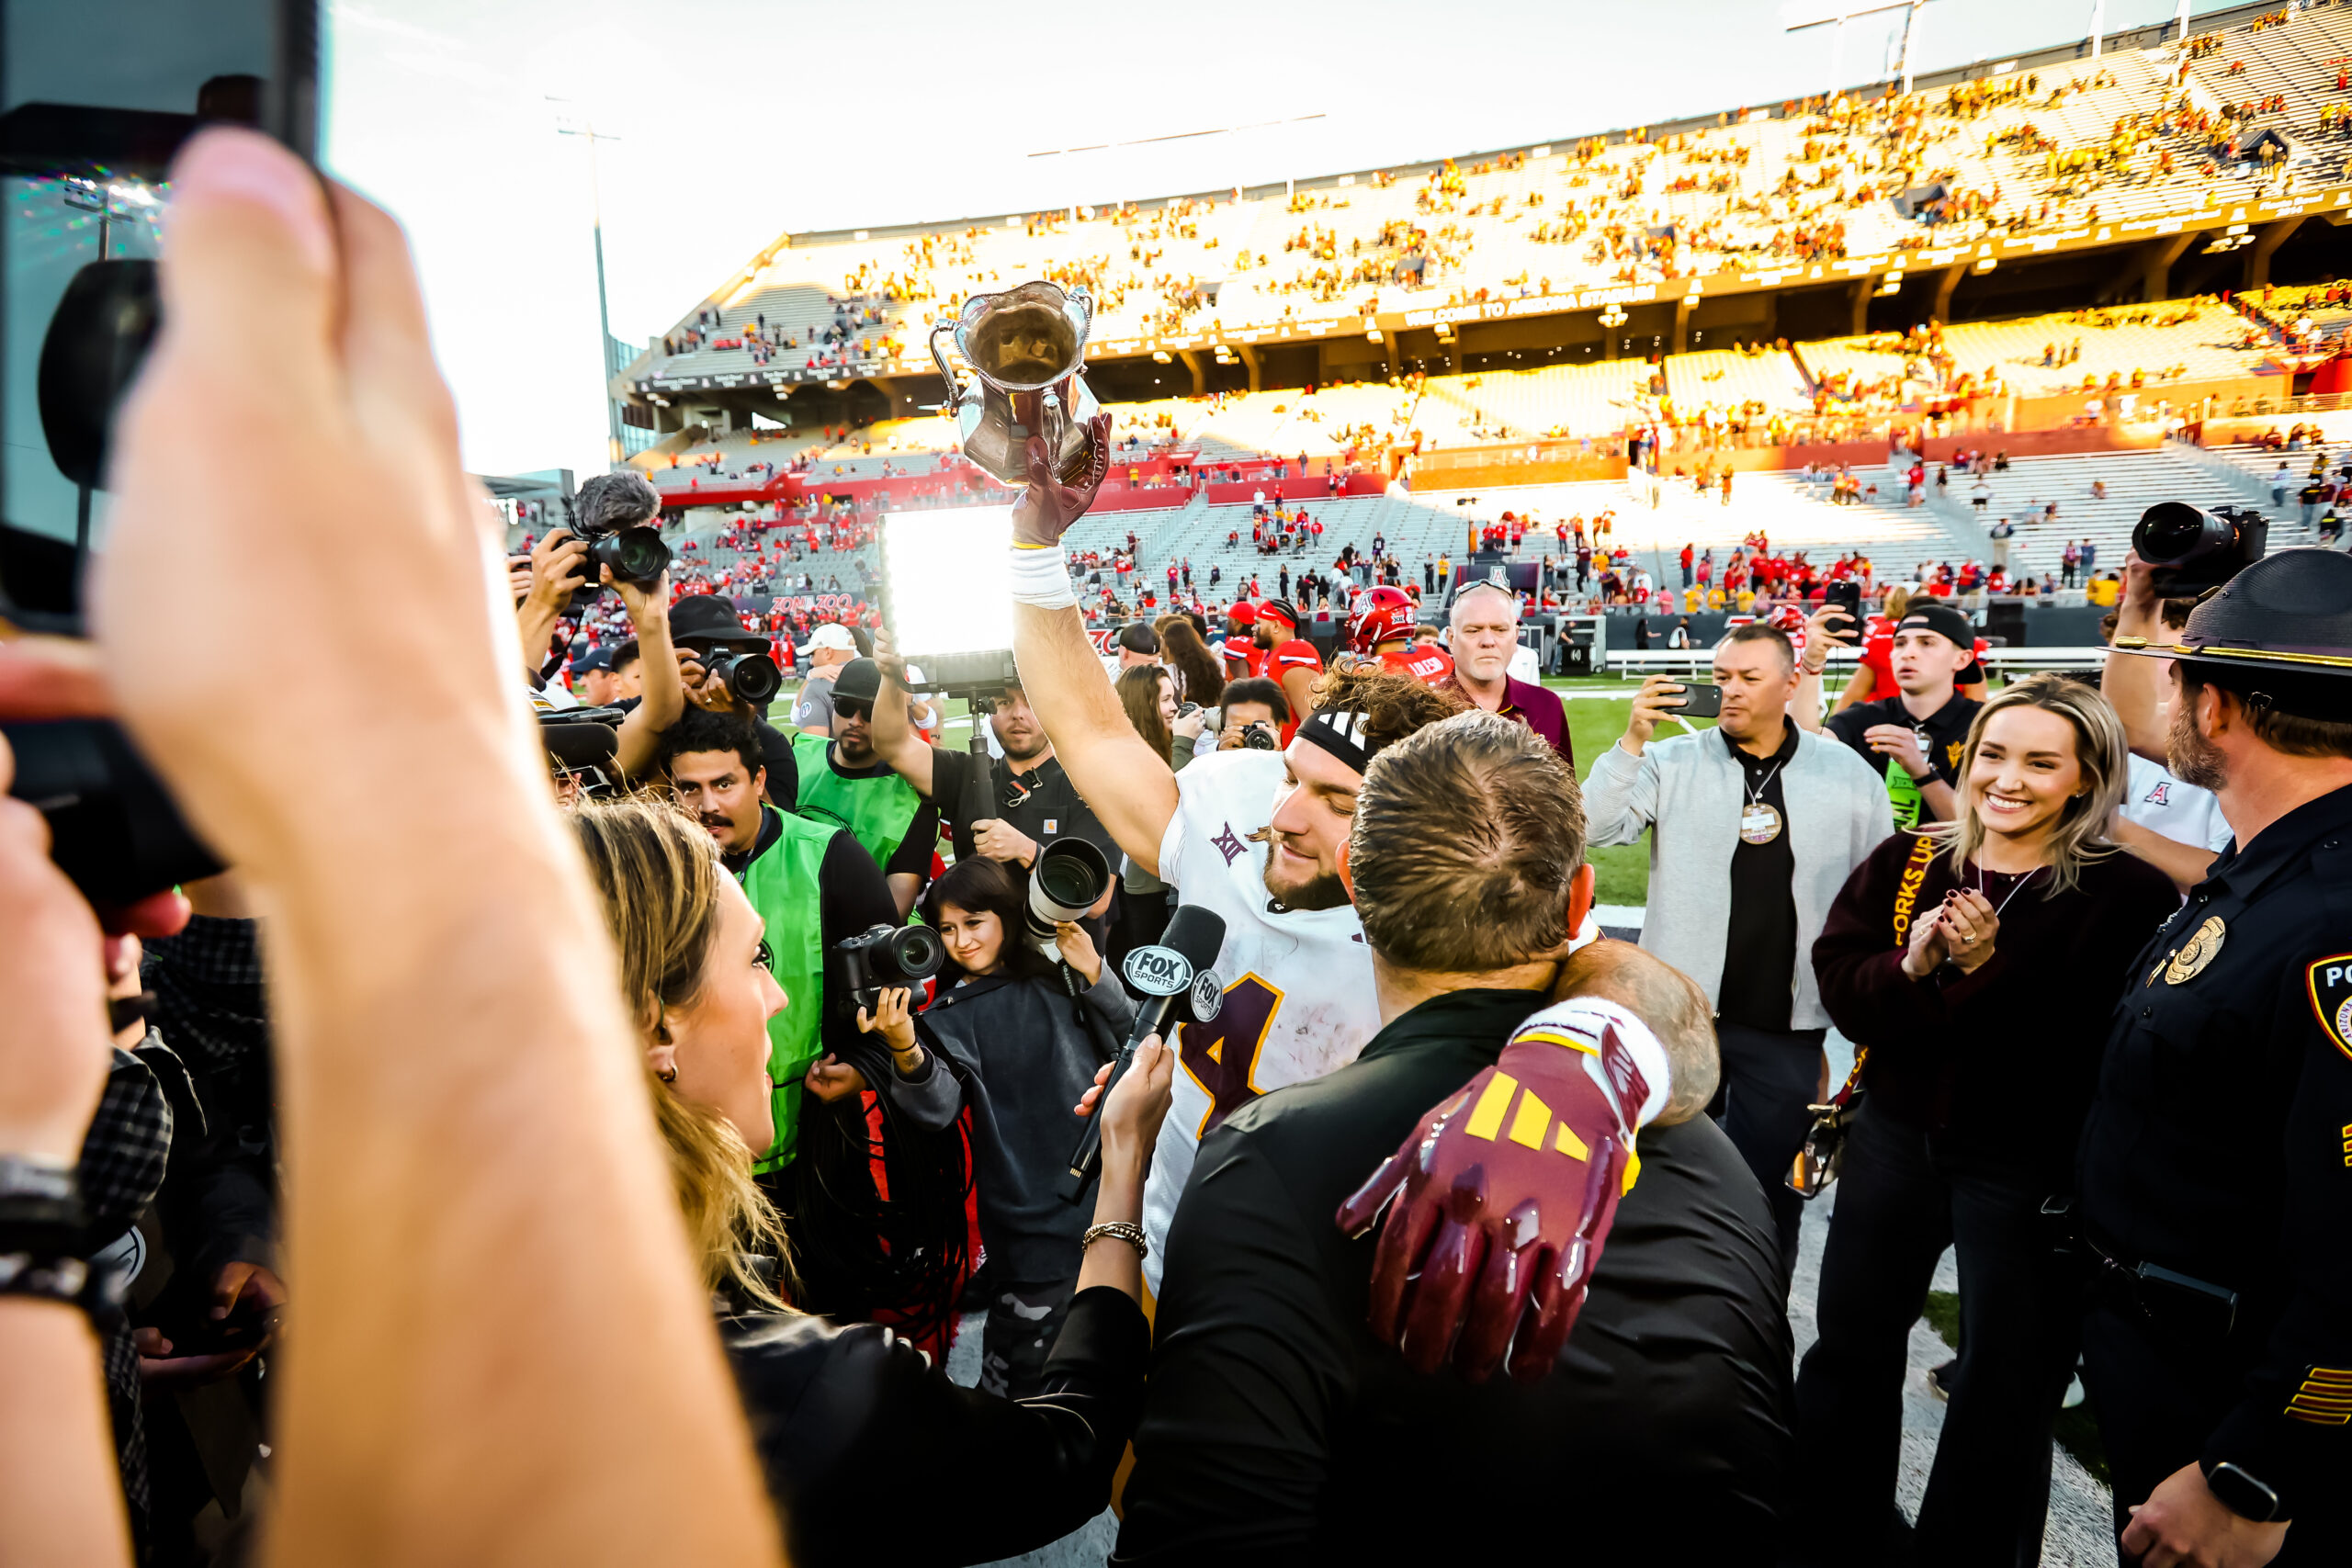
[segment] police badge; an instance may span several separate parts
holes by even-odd
[[[2307,988],[2317,1022],[2337,1048],[2352,1058],[2352,952],[2315,960],[2307,970]]]

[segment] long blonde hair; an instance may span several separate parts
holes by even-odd
[[[618,951],[624,996],[641,1037],[663,1038],[668,1013],[692,1005],[702,989],[714,939],[725,872],[711,836],[674,807],[655,798],[583,801],[570,814],[603,901],[606,923]],[[669,1152],[677,1196],[705,1281],[715,1292],[729,1287],[758,1304],[775,1309],[783,1303],[753,1259],[760,1255],[775,1258],[779,1277],[788,1280],[789,1252],[779,1214],[751,1178],[754,1154],[726,1118],[677,1094],[647,1066],[646,1072],[657,1123]]]
[[[2006,709],[2030,705],[2065,718],[2075,733],[2076,760],[2086,790],[2065,803],[2050,843],[2053,878],[2041,896],[2047,898],[2077,886],[2083,866],[2119,852],[2120,847],[2107,837],[2107,829],[2128,785],[2128,748],[2121,721],[2099,691],[2059,672],[2046,671],[2030,675],[1995,694],[1977,713],[1964,743],[1958,819],[1920,829],[1945,845],[1956,872],[1979,851],[1985,838],[1984,827],[1964,781],[1993,717]]]

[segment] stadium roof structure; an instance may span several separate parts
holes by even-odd
[[[1143,308],[1099,306],[1088,369],[1106,399],[1392,376],[1411,364],[1455,371],[1523,350],[1539,359],[1660,356],[1738,337],[1787,336],[1796,316],[1818,337],[1951,318],[1955,299],[1974,317],[2129,299],[2165,299],[2177,265],[2199,287],[2258,287],[2278,247],[2313,216],[2335,227],[2352,221],[2352,175],[2339,133],[2324,147],[2309,134],[2334,85],[2303,83],[2322,56],[2352,53],[2352,6],[2300,13],[2287,27],[2228,33],[2229,54],[2255,60],[2251,76],[2222,71],[2222,55],[2183,48],[2174,21],[2074,42],[1919,76],[1900,145],[1854,112],[1832,121],[1816,97],[1377,171],[1053,213],[780,235],[611,382],[612,393],[678,430],[692,405],[770,413],[803,389],[864,390],[868,412],[907,417],[939,400],[939,378],[921,339],[930,318],[953,313],[956,299],[893,299],[880,321],[854,322],[840,344],[753,354],[741,333],[759,317],[782,339],[851,296],[851,276],[885,278],[916,248],[981,247],[1001,283],[1099,263],[1104,271],[1180,235],[1191,299],[1161,307],[1140,287]],[[1390,275],[1299,290],[1270,275],[1310,258],[1339,278],[1382,216],[1427,230],[1471,225],[1462,249],[1498,257],[1476,274],[1404,289],[1394,247],[1380,253]],[[1679,240],[1662,265],[1589,259],[1582,226],[1563,244],[1545,220],[1582,202],[1622,228]],[[2006,186],[2022,221],[1921,222],[1921,201]],[[1792,255],[1782,243],[1805,192],[1823,197],[1804,219],[1836,225],[1837,243]],[[2091,166],[2125,121],[2164,121],[2115,156],[2127,177],[2100,186]],[[2260,4],[2205,15],[2199,40],[2272,14]],[[1894,90],[1883,82],[1839,94],[1837,104],[1878,111]],[[2235,100],[2276,75],[2284,109],[2256,112]],[[1448,181],[1442,208],[1415,208],[1414,187]],[[1997,106],[1982,116],[1953,107],[1972,89]],[[690,351],[670,351],[707,316],[710,325]],[[2227,256],[2227,281],[2190,253]],[[2253,155],[2264,141],[2285,155],[2274,165]],[[1306,258],[1291,255],[1293,233],[1315,241]],[[1739,237],[1710,247],[1696,239],[1721,230]]]

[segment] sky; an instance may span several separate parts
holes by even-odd
[[[877,7],[755,0],[329,0],[324,164],[405,223],[421,270],[437,351],[458,401],[468,467],[485,474],[603,468],[606,423],[599,361],[594,220],[600,204],[611,330],[635,344],[659,335],[780,233],[975,217],[1261,183],[1551,141],[1883,79],[1891,71],[1902,12],[1849,23],[1833,76],[1831,28],[1786,34],[1777,0],[1357,0],[1343,8],[1251,0],[985,9],[915,0]],[[1922,10],[1914,68],[1924,72],[2085,37],[2092,13],[2026,0],[1935,0]],[[2109,0],[2109,31],[2169,17],[2171,0]],[[594,126],[595,184],[589,142],[558,125]],[[1150,146],[1054,152],[1170,137]]]

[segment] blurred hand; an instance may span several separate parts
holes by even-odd
[[[1101,1142],[1102,1170],[1106,1178],[1117,1172],[1139,1182],[1149,1165],[1158,1134],[1171,1101],[1175,1053],[1163,1045],[1159,1035],[1152,1034],[1139,1044],[1105,1111]],[[1074,1111],[1081,1118],[1094,1114],[1113,1066],[1107,1062],[1097,1069],[1093,1087],[1085,1090]]]
[[[277,145],[250,132],[213,127],[194,137],[174,164],[174,241],[162,270],[164,328],[116,423],[111,537],[92,575],[92,618],[122,717],[207,842],[262,885],[350,873],[356,848],[390,846],[425,822],[446,838],[461,814],[508,821],[548,815],[544,758],[511,679],[515,633],[493,513],[462,468],[453,404],[435,364],[413,267],[399,226],[379,208],[307,174]],[[435,655],[411,663],[396,720],[352,700],[380,682],[380,651],[351,630],[348,584],[366,583],[371,614]],[[533,592],[552,592],[549,573],[537,572]]]
[[[139,1373],[142,1384],[161,1390],[190,1389],[220,1382],[236,1373],[255,1358],[262,1348],[259,1344],[227,1351],[174,1357],[174,1344],[152,1325],[133,1329],[132,1340],[139,1356]]]
[[[0,1009],[0,1152],[68,1167],[74,1165],[105,1084],[112,1054],[106,1001],[107,957],[98,921],[87,904],[49,858],[49,829],[34,807],[0,794],[0,995],[9,998]],[[14,776],[14,753],[0,740],[0,793]]]
[[[1178,717],[1171,723],[1171,733],[1179,739],[1188,741],[1196,740],[1205,728],[1206,716],[1204,712],[1196,711]]]
[[[1684,686],[1663,674],[1646,677],[1633,701],[1623,749],[1638,757],[1661,721],[1673,716],[1683,704]]]
[[[621,600],[633,624],[641,627],[650,617],[666,617],[671,599],[671,583],[666,569],[650,588],[639,588],[626,581],[616,580],[609,567],[599,567],[601,583],[615,592]]]
[[[2160,602],[2153,585],[2151,567],[2139,558],[2135,550],[2126,549],[2120,607],[2123,615],[2154,618],[2158,614]]]
[[[857,1024],[862,1032],[881,1034],[895,1055],[904,1055],[915,1049],[916,1037],[910,1010],[911,991],[905,987],[891,987],[883,989],[878,998],[876,1009],[871,1012],[862,1006],[857,1011]]]
[[[1826,604],[1808,617],[1805,624],[1805,655],[1803,667],[1807,672],[1818,674],[1826,663],[1829,647],[1853,647],[1853,634],[1858,630],[1851,616],[1841,604]]]
[[[215,1320],[224,1319],[241,1310],[257,1314],[272,1314],[284,1306],[288,1299],[287,1286],[266,1265],[234,1260],[222,1268],[214,1283],[214,1303],[209,1314]]]
[[[2130,1518],[2120,1536],[2121,1548],[2149,1568],[2259,1568],[2272,1561],[2282,1548],[2290,1521],[2255,1522],[2242,1517],[2213,1495],[2199,1463],[2191,1462],[2161,1482],[2143,1503],[2129,1506]]]
[[[1073,921],[1061,921],[1056,925],[1056,943],[1062,959],[1091,986],[1101,978],[1102,960],[1091,939],[1082,926]]]
[[[980,855],[1001,862],[1031,863],[1038,851],[1036,842],[1008,823],[999,819],[980,819],[972,824],[975,849]]]
[[[1864,740],[1874,753],[1894,758],[1915,778],[1928,773],[1928,764],[1920,748],[1917,731],[1908,726],[1890,724],[1870,726],[1864,732]]]
[[[840,1063],[835,1056],[829,1055],[812,1064],[804,1078],[805,1090],[821,1102],[832,1103],[864,1092],[869,1087],[862,1074],[854,1067]]]
[[[544,612],[560,615],[568,608],[574,594],[587,584],[586,544],[560,528],[551,530],[533,548],[531,561],[531,590],[526,603],[539,606]]]
[[[873,631],[874,660],[882,675],[904,690],[909,684],[905,660],[899,653],[887,627],[877,626]]]

